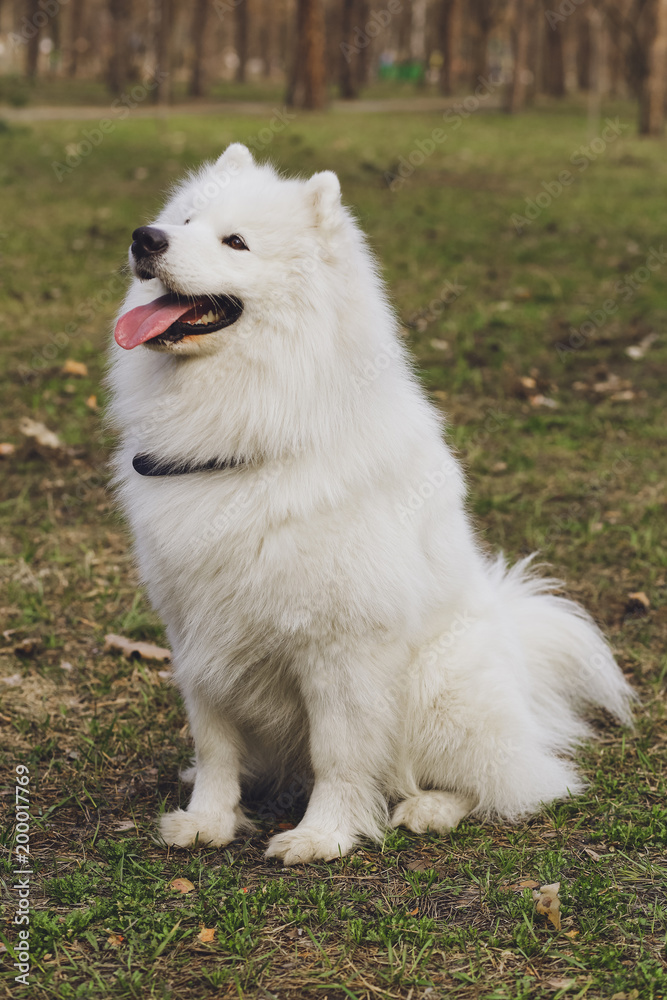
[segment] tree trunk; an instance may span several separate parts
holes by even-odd
[[[259,33],[260,59],[261,57],[263,67],[262,72],[264,77],[268,79],[271,75],[273,59],[275,22],[273,16],[274,6],[272,0],[262,0],[262,4],[261,25]]]
[[[488,53],[489,39],[497,17],[497,12],[495,0],[469,0],[467,8],[472,28],[471,36],[472,60],[472,77],[471,84],[473,88],[478,84],[480,79],[487,77],[488,65]]]
[[[170,103],[172,94],[171,74],[172,66],[172,48],[171,44],[173,11],[173,0],[158,0],[158,19],[156,39],[156,69],[157,85],[153,92],[155,102],[159,104]]]
[[[204,94],[205,76],[205,51],[206,29],[209,11],[209,0],[195,0],[193,13],[192,32],[193,59],[189,84],[189,95],[193,97],[200,97]]]
[[[356,0],[342,0],[341,38],[342,42],[340,51],[339,72],[339,86],[341,99],[354,99],[357,95],[355,74],[356,64],[358,60],[358,51],[355,45],[354,30],[355,26],[360,26],[355,23]]]
[[[359,50],[356,57],[356,71],[354,75],[354,83],[357,91],[368,82],[369,70],[369,56],[371,49],[371,45],[367,45]],[[363,31],[368,22],[371,14],[369,0],[357,0],[356,10],[357,18],[357,23]]]
[[[25,7],[25,16],[30,26],[30,35],[28,38],[26,46],[26,65],[25,69],[26,75],[29,79],[34,80],[37,74],[39,53],[39,46],[41,30],[39,24],[41,20],[41,16],[37,16],[43,13],[39,4],[38,0],[27,0]]]
[[[591,31],[590,24],[586,15],[577,19],[577,43],[576,54],[577,80],[578,88],[583,91],[588,91],[591,84]]]
[[[530,32],[530,18],[534,12],[531,0],[515,0],[513,14],[513,23],[510,30],[513,53],[513,67],[512,78],[507,92],[506,111],[511,114],[520,110],[525,106],[529,72],[528,67],[528,55]]]
[[[439,46],[443,61],[440,69],[439,86],[442,93],[448,95],[452,94],[453,84],[452,66],[455,50],[454,29],[457,0],[440,0],[439,23]]]
[[[560,21],[551,25],[545,20],[543,63],[544,70],[542,83],[544,92],[554,97],[561,97],[565,95],[565,78],[563,32],[563,26]],[[550,4],[553,0],[542,0],[545,6]]]
[[[410,53],[411,60],[418,62],[424,63],[426,58],[426,26],[427,0],[412,0],[411,7]]]
[[[327,100],[325,64],[324,17],[322,0],[297,0],[296,39],[292,68],[286,98],[288,104],[307,109],[320,109],[326,106]]]
[[[129,77],[129,45],[131,10],[131,0],[108,0],[108,10],[111,21],[111,55],[109,61],[107,77],[110,90],[115,94],[121,94],[125,88]]]
[[[248,35],[249,19],[248,8],[250,0],[242,0],[235,8],[235,46],[237,55],[239,60],[236,71],[236,81],[239,83],[246,83],[246,68],[248,57]]]
[[[666,81],[666,72],[665,61],[667,57],[667,0],[650,0],[645,9],[645,16],[647,20],[645,27],[647,72],[642,81],[639,98],[639,133],[647,135],[661,135],[664,129]]]
[[[70,77],[75,77],[77,73],[79,52],[78,46],[78,42],[82,35],[84,0],[73,0],[72,6],[70,12],[69,37],[69,48],[67,72]]]
[[[610,96],[615,98],[624,95],[624,81],[623,77],[624,69],[623,44],[622,33],[616,21],[610,19],[608,26],[610,43],[609,60]]]

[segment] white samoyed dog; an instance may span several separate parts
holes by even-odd
[[[134,280],[116,325],[111,374],[112,416],[122,439],[114,461],[119,494],[135,538],[138,564],[151,601],[164,620],[196,750],[189,807],[162,815],[159,828],[167,845],[225,844],[251,825],[241,807],[242,789],[285,784],[308,773],[311,789],[305,815],[296,827],[271,837],[266,855],[290,864],[345,856],[362,837],[380,838],[388,825],[446,833],[468,814],[512,821],[583,788],[569,754],[589,732],[582,716],[593,705],[629,724],[632,694],[599,629],[579,606],[553,592],[557,581],[537,578],[527,559],[512,568],[483,552],[467,517],[462,469],[443,440],[441,421],[415,378],[372,254],[350,212],[342,206],[338,178],[328,170],[305,180],[281,178],[270,165],[256,164],[247,148],[236,143],[177,189],[153,224],[135,230],[129,256]]]

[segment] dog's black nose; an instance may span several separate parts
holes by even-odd
[[[147,226],[143,226],[136,229],[132,234],[133,242],[131,246],[131,250],[134,257],[138,259],[163,252],[168,246],[168,238],[166,234],[158,228]]]

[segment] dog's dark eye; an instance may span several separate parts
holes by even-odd
[[[225,244],[236,250],[249,250],[243,239],[238,235],[235,234],[228,237],[222,239],[223,244]]]

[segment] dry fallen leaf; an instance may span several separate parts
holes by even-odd
[[[38,444],[51,449],[58,449],[62,447],[62,443],[56,434],[48,429],[42,422],[35,421],[28,417],[23,417],[20,422],[19,427],[20,431],[25,436],[36,440]]]
[[[174,879],[169,885],[169,888],[182,894],[186,894],[194,890],[195,888],[194,884],[186,878],[179,878]]]
[[[642,339],[638,344],[627,347],[625,353],[628,356],[634,360],[639,360],[643,358],[650,347],[657,339],[658,335],[654,331]]]
[[[533,895],[536,905],[536,912],[541,915],[545,916],[553,925],[556,930],[560,930],[561,926],[559,893],[560,883],[553,883],[533,890]]]
[[[61,371],[63,374],[79,376],[88,376],[88,370],[86,364],[82,362],[79,362],[73,359],[67,359],[63,365]]]
[[[430,861],[426,860],[416,860],[411,862],[406,866],[408,870],[418,872],[432,870],[433,865]]]
[[[628,594],[628,600],[635,600],[642,604],[646,609],[650,608],[650,601],[645,592],[639,591],[641,592],[632,592]]]
[[[500,887],[502,891],[521,891],[527,888],[534,889],[539,886],[539,882],[530,879],[526,879],[519,882],[506,885]]]
[[[85,402],[86,406],[92,410],[97,410],[98,408],[97,396],[93,394],[88,397]]]
[[[577,983],[575,979],[571,979],[556,977],[547,980],[547,984],[554,990],[568,989]]]
[[[214,941],[215,937],[215,928],[209,928],[203,927],[197,937],[200,942],[205,943],[210,943]]]
[[[603,381],[599,381],[593,384],[593,390],[598,393],[614,393],[620,396],[620,390],[626,391],[631,390],[631,383],[627,380],[623,380],[617,375],[613,373],[608,373]]]
[[[584,848],[584,851],[592,860],[596,861],[600,860],[601,856],[597,852],[590,848]]]
[[[541,394],[530,396],[530,404],[535,407],[542,406],[554,409],[559,407],[558,402],[552,398]]]
[[[136,827],[134,822],[130,820],[125,820],[117,823],[115,827],[116,831],[120,832],[124,832],[135,829]]]
[[[437,350],[445,351],[449,350],[449,343],[443,340],[434,338],[430,342],[431,347]]]
[[[14,445],[5,441],[0,444],[0,457],[8,457],[14,454],[16,449]]]
[[[108,944],[114,947],[118,947],[122,944],[124,940],[124,936],[120,934],[112,933],[107,939]]]
[[[0,681],[10,687],[20,686],[23,679],[21,673],[17,673],[6,677],[0,678]]]
[[[162,662],[171,661],[171,651],[146,642],[130,640],[122,636],[108,633],[105,637],[105,651],[120,652],[127,658],[138,657],[142,659],[155,660]]]

